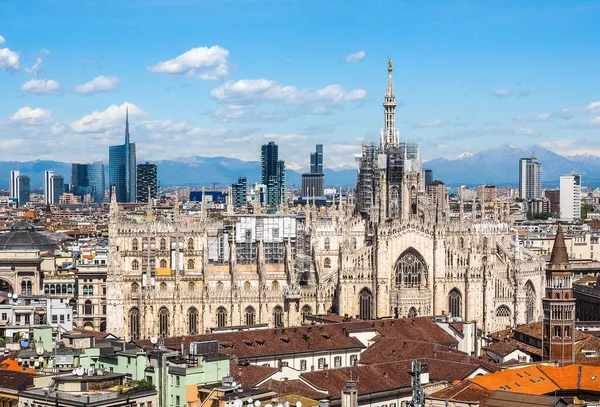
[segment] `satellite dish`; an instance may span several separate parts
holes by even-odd
[[[44,351],[44,348],[42,346],[38,346],[37,348],[36,346],[36,353],[39,355],[43,355]]]
[[[79,376],[83,376],[85,372],[84,368],[82,367],[78,367],[76,370],[76,375]]]
[[[247,400],[248,404],[252,404],[253,403],[253,399],[252,398],[248,398]]]
[[[297,401],[295,404],[296,407],[302,407],[302,403],[301,401]]]
[[[12,293],[8,293],[8,298],[12,298]]]
[[[234,407],[241,407],[243,406],[243,402],[239,399],[236,399],[234,402]]]
[[[151,343],[155,345],[158,341],[158,338],[153,336],[153,338],[152,336],[150,340],[151,342]]]
[[[17,360],[20,365],[23,361],[23,359],[22,358],[18,358]]]
[[[232,387],[236,387],[237,385],[237,384],[234,380],[231,384]]]
[[[74,374],[72,375],[77,375],[77,369],[73,369],[72,373]]]
[[[18,298],[17,293],[14,293],[12,296],[13,300],[16,300]]]
[[[264,406],[265,407],[273,407],[272,404],[269,403]]]
[[[258,400],[257,399],[254,403],[254,405],[255,407],[259,407],[261,406],[261,402]]]
[[[38,359],[40,363],[44,361],[44,359],[41,355]]]

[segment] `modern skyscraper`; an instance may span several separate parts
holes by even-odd
[[[560,177],[560,217],[562,221],[570,222],[581,219],[581,174],[571,173],[573,174],[564,175]]]
[[[102,162],[97,162],[89,164],[72,164],[71,183],[71,190],[74,195],[81,197],[83,202],[88,194],[94,203],[102,203],[104,200],[105,185],[104,166]]]
[[[306,198],[319,197],[324,196],[324,184],[323,161],[323,146],[317,143],[315,152],[310,154],[310,173],[302,174],[302,197]]]
[[[575,327],[575,312],[576,302],[574,298],[572,284],[573,276],[564,239],[562,228],[559,224],[552,251],[550,261],[546,269],[546,286],[545,295],[542,300],[543,316],[543,336],[542,343],[543,361],[558,361],[562,365],[573,363],[575,355],[574,339],[576,334]]]
[[[232,188],[233,202],[234,207],[242,207],[247,205],[247,181],[246,177],[239,177],[237,183],[232,184]]]
[[[272,206],[276,206],[285,200],[285,162],[278,159],[278,146],[272,141],[262,146],[261,153],[261,181],[267,188],[267,205]]]
[[[527,158],[521,158],[519,162],[519,198],[527,201],[537,199],[541,199],[542,195],[542,165],[535,156]]]
[[[48,205],[55,205],[59,203],[60,196],[64,193],[65,189],[64,178],[62,175],[56,174],[52,171],[44,171],[44,203]]]
[[[425,186],[425,190],[428,191],[429,191],[429,186],[432,184],[433,180],[433,171],[430,169],[424,169]]]
[[[19,189],[18,200],[18,205],[20,206],[30,202],[30,175],[20,174],[18,178],[18,185]]]
[[[319,174],[323,173],[323,144],[317,144],[315,153],[311,153],[310,158],[310,173],[315,174]]]
[[[9,188],[9,198],[14,199],[18,199],[19,195],[19,184],[18,180],[20,173],[19,171],[11,171],[10,173]]]
[[[157,166],[148,162],[144,164],[137,165],[137,202],[148,202],[148,195],[150,190],[150,195],[152,199],[157,199]]]
[[[128,109],[126,111],[125,143],[121,145],[109,147],[109,183],[112,190],[113,185],[116,189],[116,198],[118,202],[135,202],[137,190],[136,185],[136,175],[137,171],[136,162],[136,150],[135,143],[130,143],[130,139],[128,115]]]

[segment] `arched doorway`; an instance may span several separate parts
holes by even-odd
[[[5,292],[12,293],[14,292],[12,284],[7,280],[0,278],[0,291]]]

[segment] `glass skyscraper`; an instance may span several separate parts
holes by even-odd
[[[113,186],[116,188],[116,196],[117,202],[135,202],[137,190],[136,186],[137,182],[137,177],[136,154],[135,143],[130,143],[130,138],[128,116],[128,110],[126,116],[125,141],[124,145],[112,146],[109,147],[109,180],[111,191]]]
[[[18,177],[19,192],[18,195],[18,205],[20,206],[29,202],[30,202],[30,175],[20,174]]]
[[[71,185],[71,189],[74,195],[81,197],[83,202],[88,194],[95,204],[104,202],[105,183],[104,166],[102,162],[96,162],[89,164],[72,164]]]
[[[151,198],[156,199],[157,197],[157,165],[146,162],[145,164],[141,164],[137,165],[137,202],[148,202],[148,192],[150,191]]]
[[[322,197],[324,194],[324,184],[323,161],[323,144],[317,144],[315,152],[310,154],[310,173],[302,174],[302,187],[301,189],[302,197],[306,198],[317,197]]]
[[[267,200],[266,204],[270,206],[276,206],[285,200],[285,166],[284,161],[278,159],[278,146],[272,141],[262,146],[261,153],[261,182],[267,187]]]

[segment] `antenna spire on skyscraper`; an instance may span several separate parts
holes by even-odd
[[[130,135],[129,130],[128,112],[128,106],[126,106],[126,125],[125,134],[126,144],[130,143],[129,142]]]

